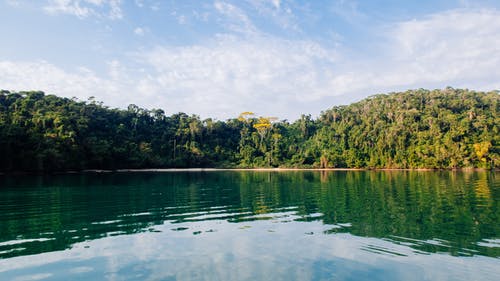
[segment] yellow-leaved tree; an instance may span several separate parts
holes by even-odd
[[[261,138],[261,145],[265,136],[272,126],[272,122],[276,121],[278,119],[275,117],[259,117],[258,121],[252,126],[257,130]]]
[[[486,163],[487,161],[489,149],[490,149],[492,145],[491,142],[487,141],[479,143],[477,143],[473,144],[473,145],[476,155],[480,161]]]

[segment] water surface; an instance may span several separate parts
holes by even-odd
[[[76,174],[39,177],[31,176],[0,176],[0,280],[304,280],[496,280],[500,274],[500,183],[495,172],[313,171],[272,172],[234,171],[206,172]]]

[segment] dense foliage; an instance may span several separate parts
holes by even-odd
[[[147,110],[130,104],[126,110],[109,108],[91,98],[85,102],[37,92],[0,92],[0,171],[51,171],[93,169],[190,167],[306,167],[327,168],[331,167],[362,168],[446,168],[475,167],[494,168],[500,166],[499,101],[500,97],[497,91],[487,93],[448,88],[443,90],[418,90],[374,96],[348,106],[337,106],[322,113],[317,120],[304,116],[292,123],[269,117],[256,117],[250,112],[244,112],[239,117],[225,121],[205,119],[180,113],[168,116],[160,109]]]

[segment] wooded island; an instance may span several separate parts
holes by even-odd
[[[110,108],[92,99],[85,101],[46,95],[42,92],[0,92],[0,172],[30,172],[63,171],[93,169],[218,167],[225,168],[289,167],[302,168],[494,168],[500,167],[499,91],[484,92],[447,88],[442,90],[413,90],[397,93],[375,95],[350,105],[336,106],[323,112],[316,120],[307,114],[293,122],[270,117],[259,117],[251,112],[244,112],[239,117],[222,121],[179,113],[167,117],[162,109],[147,110],[131,104],[126,110]]]

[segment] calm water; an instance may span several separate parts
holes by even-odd
[[[247,172],[223,171],[218,172],[117,173],[113,174],[80,174],[45,177],[0,177],[0,280],[294,280],[500,280],[500,174],[492,172],[373,172],[368,171],[338,172]]]

